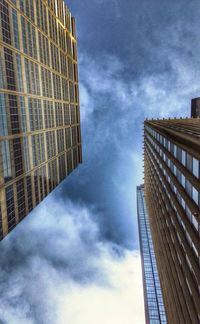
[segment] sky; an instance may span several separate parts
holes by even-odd
[[[83,163],[68,177],[11,233],[0,244],[0,324],[122,324],[144,324],[144,311],[136,211],[136,186],[142,183],[142,131],[144,118],[190,117],[190,99],[199,96],[200,54],[200,5],[198,0],[169,0],[164,2],[159,0],[68,0],[67,4],[77,21],[82,140],[83,146]]]

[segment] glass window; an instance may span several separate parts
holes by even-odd
[[[63,115],[62,104],[58,103],[55,103],[55,107],[56,119],[56,124],[57,128],[58,126],[62,126],[63,124]]]
[[[70,125],[70,114],[69,105],[68,104],[64,104],[63,106],[64,110],[64,124],[66,125]]]
[[[190,182],[186,179],[186,191],[191,198],[192,196],[192,186]]]
[[[199,161],[195,158],[194,157],[192,158],[193,164],[193,168],[192,166],[193,171],[193,175],[197,178],[199,178]]]
[[[71,124],[76,124],[77,120],[76,115],[76,106],[74,105],[70,105],[71,119]],[[162,154],[163,153],[160,149],[160,153]]]
[[[71,127],[72,141],[72,146],[78,145],[77,144],[77,131],[76,127]]]
[[[64,101],[68,101],[69,100],[68,87],[68,81],[66,79],[62,78],[62,87],[63,99]]]
[[[34,11],[33,0],[30,0],[30,18],[34,23]]]
[[[198,206],[199,200],[199,194],[197,190],[193,187],[192,188],[192,198],[195,202]]]
[[[34,58],[37,59],[37,52],[36,39],[36,35],[35,28],[36,27],[32,26],[32,32],[33,46]]]
[[[18,27],[17,12],[16,10],[12,8],[12,18],[13,22],[14,42],[14,47],[18,49],[20,48],[19,43],[19,34]]]
[[[186,166],[188,170],[192,172],[193,163],[192,158],[192,157],[188,152],[186,155]]]
[[[68,70],[69,80],[70,78],[73,82],[74,77],[73,79],[73,67],[72,60],[70,59],[68,59]],[[160,141],[162,144],[162,136],[160,136]]]
[[[24,0],[20,0],[20,9],[23,13],[24,11]]]
[[[16,182],[17,196],[17,200],[18,210],[19,220],[23,219],[26,215],[25,197],[24,183],[24,179],[21,179]]]
[[[172,172],[173,174],[174,172],[174,165],[172,161],[170,161],[170,168]]]
[[[3,163],[3,167],[4,181],[6,182],[12,179],[11,162],[11,154],[10,147],[8,139],[7,141],[2,141],[1,144],[2,155]]]
[[[177,147],[178,146],[174,145],[174,157],[177,157]]]
[[[24,91],[23,86],[22,71],[21,61],[21,57],[20,55],[16,53],[16,57],[17,71],[17,79],[18,83],[17,81],[18,90],[19,92],[23,92]]]
[[[27,38],[28,42],[27,40],[28,46],[28,53],[32,58],[33,56],[33,44],[32,39],[31,28],[32,30],[30,22],[26,21],[27,30],[27,34],[28,40]]]
[[[26,132],[27,130],[26,115],[25,104],[24,97],[22,96],[19,97],[20,102],[20,106],[21,118],[21,128],[22,132]]]
[[[0,135],[3,136],[9,135],[8,134],[8,129],[7,120],[6,103],[6,95],[5,95],[1,93],[0,96]]]
[[[174,154],[174,145],[171,141],[170,143],[170,151],[173,156]]]
[[[72,166],[72,150],[70,150],[66,153],[67,165],[67,170],[68,174],[71,172],[73,167]]]
[[[179,169],[177,169],[177,178],[179,182],[180,184],[181,182],[181,173]]]
[[[15,210],[14,199],[14,195],[13,184],[5,189],[6,197],[7,212],[8,220],[8,227],[9,231],[16,225],[15,216]]]
[[[25,172],[29,171],[30,169],[30,163],[29,150],[28,137],[23,137],[23,152],[24,160]]]
[[[181,178],[181,183],[184,188],[185,188],[185,177],[182,173]]]
[[[4,80],[3,67],[3,63],[2,65],[3,61],[1,55],[0,56],[0,88],[4,88]]]
[[[1,12],[0,10],[1,19],[2,31],[3,41],[9,44],[11,44],[11,37],[10,26],[9,11],[7,2],[5,0],[1,0]]]
[[[4,48],[5,62],[6,71],[7,83],[7,88],[10,90],[16,90],[16,83],[14,69],[13,57],[13,53],[10,49],[6,48]]]
[[[70,101],[73,102],[75,101],[74,86],[72,82],[69,82],[69,87]]]
[[[11,126],[11,130],[12,134],[16,134],[20,132],[19,117],[18,109],[17,96],[13,95],[8,95],[9,100],[10,116]]]
[[[181,161],[184,166],[186,165],[186,153],[183,149],[182,152],[182,154]]]
[[[25,68],[26,82],[27,92],[30,93],[31,93],[31,85],[30,81],[29,68],[29,62],[25,57],[24,63],[25,61]]]
[[[14,159],[15,173],[16,177],[22,174],[23,172],[23,162],[22,149],[21,140],[20,138],[17,138],[13,139],[13,151]]]
[[[55,138],[55,132],[53,131],[49,132],[47,132],[46,135],[47,151],[48,155],[48,159],[51,158],[56,155],[56,151]]]
[[[27,55],[28,51],[28,47],[26,33],[26,28],[25,19],[22,15],[21,18],[21,23],[22,33],[23,49],[24,53],[26,53]]]
[[[70,148],[71,146],[71,131],[70,127],[66,128],[65,130],[66,136],[65,134],[66,138],[66,149]]]
[[[40,99],[36,99],[30,98],[28,100],[29,113],[30,129],[31,131],[38,130],[43,128],[43,120],[41,104],[41,100]]]
[[[73,150],[73,167],[75,168],[78,164],[78,150],[79,149],[75,148]]]
[[[183,161],[182,160],[182,151],[180,147],[178,147],[177,150],[177,157],[179,162]]]
[[[25,58],[25,68],[26,76],[27,92],[35,94],[40,95],[40,86],[38,70],[38,66],[37,64],[30,61]]]

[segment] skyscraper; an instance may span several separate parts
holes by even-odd
[[[195,118],[200,117],[200,99],[199,97],[197,98],[192,99],[191,104],[191,117]]]
[[[0,5],[0,120],[0,240],[9,232],[41,201],[81,162],[81,145],[77,63],[76,33],[75,20],[62,0],[15,0],[9,1],[1,0]]]
[[[194,118],[192,119],[146,120],[144,126],[144,140],[145,146],[144,150],[145,172],[145,196],[156,257],[168,323],[173,324],[180,323],[186,324],[190,323],[195,324],[200,323],[200,118]]]
[[[156,323],[159,324],[167,324],[166,318],[165,311],[160,283],[154,250],[151,233],[149,222],[148,213],[146,206],[144,194],[144,186],[142,185],[137,188],[137,204],[138,224],[140,243],[141,258],[142,264],[143,283],[144,293],[145,310],[146,324],[152,324]]]

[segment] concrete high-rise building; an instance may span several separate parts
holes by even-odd
[[[147,120],[144,124],[144,156],[145,184],[144,189],[154,247],[165,307],[168,324],[180,324],[196,324],[200,323],[200,118],[193,118],[191,119]]]
[[[75,20],[62,0],[14,0],[10,1],[0,0],[0,7],[0,138],[0,240],[10,231],[81,162],[81,144],[77,62],[76,32]]]
[[[140,185],[142,186],[137,187],[137,204],[138,226],[140,243],[141,259],[142,267],[143,283],[144,293],[145,315],[147,324],[155,324],[153,323],[162,324],[167,324],[166,318],[165,311],[160,283],[155,255],[154,250],[151,233],[149,222],[148,213],[145,201],[144,192],[144,185]]]

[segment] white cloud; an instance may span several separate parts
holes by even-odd
[[[94,322],[97,324],[108,324],[112,323],[119,324],[133,324],[135,323],[140,324],[144,323],[144,312],[142,302],[142,291],[140,267],[140,259],[138,254],[127,252],[124,259],[120,261],[115,260],[108,255],[101,255],[100,262],[105,269],[109,278],[111,287],[102,287],[99,285],[92,284],[86,287],[77,286],[73,286],[69,293],[67,293],[67,286],[62,292],[59,299],[60,310],[58,314],[63,314],[59,318],[58,324],[70,323],[77,324],[93,324]]]
[[[92,97],[89,93],[88,89],[86,87],[83,83],[80,83],[79,89],[80,93],[81,103],[80,101],[81,109],[81,121],[83,122],[88,121],[88,120],[90,116],[93,112],[94,110],[94,106]]]
[[[2,242],[1,255],[0,279],[4,284],[0,286],[0,319],[6,324],[47,324],[81,324],[106,323],[125,324],[144,323],[141,271],[139,253],[129,251],[109,242],[102,241],[98,226],[93,219],[95,210],[89,210],[83,206],[75,206],[68,200],[64,206],[60,201],[53,202],[49,198],[38,208],[8,237]],[[9,255],[10,261],[6,256]]]

